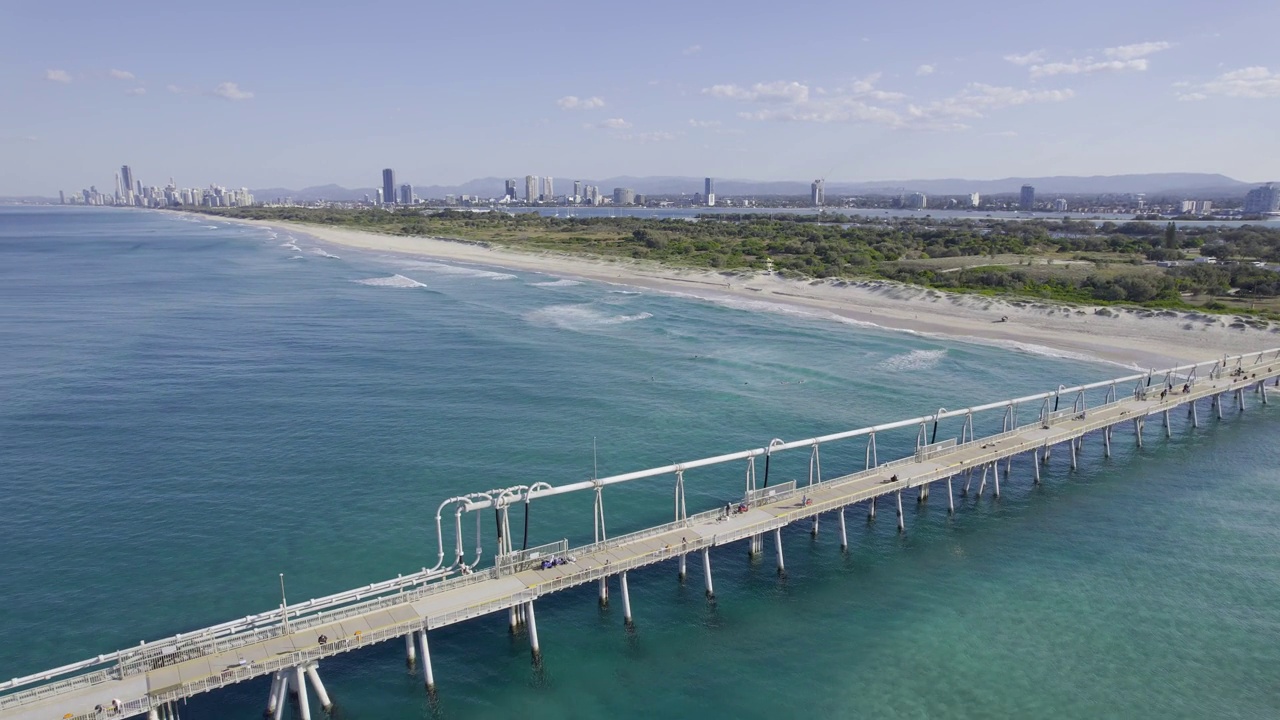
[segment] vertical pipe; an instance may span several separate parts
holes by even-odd
[[[1170,415],[1168,410],[1165,410],[1163,414],[1164,416],[1164,425],[1166,432],[1166,437],[1171,439],[1171,432]]]
[[[953,490],[952,485],[952,478],[950,475],[947,479],[947,486],[949,513],[953,515],[955,511]]]
[[[409,633],[404,636],[406,648],[406,653],[407,665],[411,667],[414,665],[416,658],[416,651],[413,633]],[[511,624],[513,629],[515,624],[513,617]]]
[[[979,487],[977,493],[977,497],[980,498],[985,488],[986,481],[990,468],[990,463],[983,465],[983,470]]]
[[[702,553],[703,557],[703,565],[706,589],[706,597],[713,598],[714,594],[709,553],[709,547],[703,549]]]
[[[777,564],[777,568],[779,575],[785,572],[785,566],[780,528],[774,530]]]
[[[846,550],[848,546],[845,517],[844,508],[841,508],[838,512],[840,535],[840,546],[842,550]]]
[[[1049,461],[1051,453],[1051,447],[1046,446],[1043,453],[1042,462],[1047,465]]]
[[[1143,448],[1143,435],[1144,425],[1143,420],[1139,418],[1134,420],[1136,440],[1138,448]]]
[[[993,462],[994,498],[1000,498],[1000,484],[999,461]]]
[[[1214,396],[1214,405],[1216,409],[1218,419],[1221,420],[1223,416],[1222,409],[1222,393],[1220,392]]]
[[[1196,403],[1194,400],[1190,402],[1191,410],[1191,415],[1193,426],[1193,428],[1199,428],[1198,420],[1198,415],[1196,407]]]
[[[332,703],[328,694],[318,674],[317,667],[315,663],[307,665],[306,674],[311,683],[313,689],[314,689],[324,711],[329,712],[332,708]]]
[[[627,574],[625,571],[620,574],[620,587],[622,595],[624,615],[624,624],[628,626],[633,624],[631,608],[629,598],[629,592],[628,585]]]
[[[873,497],[870,501],[868,512],[868,520],[874,520],[876,511],[876,506],[877,498]]]
[[[974,470],[971,466],[968,470],[966,474],[966,481],[961,493],[962,497],[967,497],[970,488]]]
[[[898,490],[896,494],[897,508],[898,529],[900,533],[905,532],[905,526],[904,515],[902,507],[902,491]]]
[[[433,668],[429,652],[428,638],[425,628],[417,631],[418,642],[421,646],[421,651],[423,670],[423,678],[426,689],[430,693],[435,691]]]
[[[311,720],[311,714],[309,702],[306,689],[306,682],[304,678],[304,671],[301,666],[297,666],[293,668],[294,674],[293,682],[297,692],[297,699],[301,720]]]
[[[515,607],[511,607],[509,610],[509,631],[513,634],[515,633],[518,625],[517,611]]]
[[[1263,405],[1268,404],[1268,400],[1265,382],[1265,380],[1259,382],[1258,389],[1261,396],[1261,400]]]
[[[605,608],[608,604],[608,593],[607,576],[601,578],[599,582],[599,605]]]
[[[687,555],[683,553],[679,555],[679,562],[678,579],[682,582],[687,578],[687,566],[686,561]]]
[[[155,707],[148,709],[148,720],[159,720],[159,716],[158,711]]]
[[[1104,431],[1104,455],[1107,459],[1111,457],[1111,446],[1112,426],[1108,426]]]
[[[1040,451],[1038,447],[1033,450],[1033,480],[1035,484],[1039,484],[1041,479],[1040,460]]]
[[[819,527],[819,515],[815,514],[813,517],[811,534],[815,539],[818,535]]]
[[[525,612],[528,625],[532,657],[536,663],[540,657],[540,648],[538,639],[535,614],[532,601],[525,602]]]
[[[1068,440],[1071,452],[1071,467],[1072,471],[1077,470],[1078,466],[1077,459],[1077,452],[1076,445],[1074,440]]]

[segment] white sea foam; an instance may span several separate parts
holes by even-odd
[[[527,313],[524,318],[535,325],[550,326],[573,331],[587,331],[592,329],[618,325],[653,318],[652,314],[648,312],[624,315],[612,315],[602,312],[590,305],[583,304],[549,306]]]
[[[331,254],[320,248],[312,248],[311,252],[322,257],[333,259],[340,259],[338,256]]]
[[[450,264],[414,260],[401,263],[402,266],[437,274],[479,279],[502,280],[517,279],[515,275]]]
[[[353,281],[359,284],[378,287],[407,288],[417,288],[426,287],[425,284],[399,274],[396,274],[389,277],[379,277],[362,279]]]
[[[535,287],[569,287],[583,284],[579,281],[567,279],[557,279],[559,280],[540,282],[531,283],[528,285]]]
[[[930,370],[937,367],[945,356],[947,351],[943,350],[914,350],[901,354],[892,356],[877,364],[876,368],[894,372]]]
[[[210,229],[218,229],[219,226],[213,225],[207,225],[203,228]]]
[[[608,294],[629,295],[641,295],[642,293],[638,291],[616,290],[610,290]]]
[[[296,252],[302,252],[301,248],[295,244],[292,240],[280,244],[280,246],[290,249]]]

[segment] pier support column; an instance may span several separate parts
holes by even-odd
[[[406,659],[407,665],[411,667],[414,665],[416,658],[416,649],[414,641],[413,633],[409,633],[404,636],[406,651]],[[513,616],[512,618],[511,625],[513,629],[515,624]]]
[[[1143,441],[1144,421],[1140,417],[1134,420],[1137,448],[1143,448]]]
[[[287,669],[278,671],[280,679],[279,691],[275,699],[275,703],[272,709],[271,717],[275,720],[282,720],[290,690],[292,673]]]
[[[812,524],[811,534],[815,539],[818,535],[819,527],[819,515],[815,514],[813,517]]]
[[[1194,400],[1189,403],[1190,407],[1190,415],[1192,422],[1194,428],[1198,429],[1199,425],[1198,420],[1198,415],[1196,406],[1196,402]]]
[[[683,583],[687,576],[687,555],[683,553],[679,555],[679,563],[678,578]]]
[[[537,632],[535,613],[532,600],[525,603],[525,609],[526,619],[529,631],[531,654],[535,663],[539,662],[541,655]],[[426,638],[424,633],[423,638]]]
[[[1171,438],[1171,429],[1170,414],[1168,410],[1163,413],[1164,419],[1164,425],[1166,432],[1166,438]]]
[[[954,515],[955,510],[953,489],[952,484],[952,477],[948,476],[947,481],[948,506],[949,514]]]
[[[900,489],[896,494],[897,508],[898,530],[902,534],[905,530],[904,513],[902,507],[902,492]]]
[[[328,713],[332,708],[332,703],[328,694],[318,674],[317,665],[311,662],[306,668],[306,674],[315,692],[323,710]]]
[[[294,676],[292,681],[297,693],[297,699],[301,720],[311,720],[311,713],[304,675],[304,669],[300,666],[293,668]]]
[[[1214,397],[1213,403],[1216,410],[1217,416],[1219,420],[1223,419],[1222,406],[1222,393],[1218,392]]]
[[[930,483],[926,483],[918,487],[917,503],[922,503],[928,499],[929,495]]]
[[[511,607],[509,610],[509,632],[513,634],[516,632],[518,625],[518,615],[515,607]],[[412,649],[412,644],[410,646]]]
[[[1067,440],[1070,447],[1071,455],[1071,469],[1074,471],[1078,469],[1077,448],[1074,440]]]
[[[763,538],[762,534],[755,534],[750,537],[749,546],[749,556],[755,556],[761,554],[763,549]]]
[[[1259,382],[1258,389],[1261,396],[1261,400],[1263,405],[1269,404],[1265,382],[1265,380]]]
[[[845,517],[844,509],[842,508],[836,513],[838,514],[840,537],[840,546],[842,550],[847,550],[848,546]]]
[[[1103,437],[1104,439],[1104,455],[1107,459],[1111,457],[1111,446],[1112,426],[1108,426],[1104,431]]]
[[[608,604],[608,581],[606,576],[599,581],[599,603],[601,607],[606,607]]]
[[[1042,463],[1046,465],[1049,463],[1051,452],[1051,447],[1045,446],[1042,458]]]
[[[977,497],[980,499],[984,490],[987,478],[990,468],[990,464],[983,464],[983,469],[979,487],[977,491]]]
[[[870,501],[868,508],[868,521],[874,520],[876,511],[876,507],[877,499],[873,497]]]
[[[709,599],[714,597],[714,593],[711,570],[709,548],[704,548],[702,552],[706,595]]]
[[[422,664],[424,685],[428,693],[434,693],[435,688],[433,668],[429,652],[427,633],[425,629],[417,630],[418,642],[421,647]]]
[[[159,714],[157,709],[153,707],[154,708],[149,709],[147,716],[148,720],[159,720]]]
[[[1034,484],[1039,484],[1041,480],[1040,461],[1040,449],[1038,448],[1033,449],[1033,480]]]
[[[274,711],[278,698],[284,691],[281,687],[284,681],[284,676],[281,671],[276,671],[273,675],[267,706],[263,716],[268,716]],[[155,713],[155,708],[152,708],[150,712]]]
[[[999,463],[998,461],[993,464],[994,498],[1000,498],[1000,482]]]
[[[779,528],[774,531],[777,566],[777,570],[780,575],[785,572],[785,566],[781,534],[781,529]]]
[[[623,601],[624,619],[624,623],[627,627],[633,625],[633,621],[629,596],[627,573],[625,571],[620,574],[620,587]]]
[[[966,473],[966,481],[961,493],[961,497],[967,497],[969,492],[974,471],[973,468],[969,468]]]

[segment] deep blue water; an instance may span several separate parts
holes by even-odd
[[[10,678],[275,606],[278,572],[286,573],[291,601],[326,594],[435,564],[435,507],[449,495],[540,480],[559,483],[590,477],[595,437],[601,476],[903,418],[1125,374],[1113,366],[866,328],[779,309],[744,308],[535,274],[362,253],[280,233],[158,213],[41,207],[0,210],[0,677]],[[1109,462],[1092,439],[1076,474],[1058,453],[1039,488],[1019,461],[999,500],[964,498],[950,519],[943,493],[907,510],[908,532],[899,537],[891,512],[868,524],[862,509],[850,509],[851,551],[840,553],[828,519],[816,540],[800,525],[786,530],[788,574],[778,578],[770,553],[752,562],[741,544],[713,552],[717,599],[707,603],[696,567],[683,587],[669,564],[631,574],[635,633],[623,631],[620,608],[598,609],[592,587],[540,600],[538,622],[546,662],[532,669],[524,637],[509,637],[504,614],[432,632],[439,701],[430,705],[394,642],[325,662],[321,672],[344,718],[647,717],[1122,718],[1280,717],[1280,531],[1276,405],[1245,412],[1192,431],[1179,417],[1169,441],[1152,426],[1143,451],[1120,439]],[[609,529],[614,534],[669,520],[672,479],[658,478],[606,490]],[[540,504],[531,520],[530,543],[591,538],[590,498],[569,496]],[[186,718],[258,717],[267,695],[266,679],[197,698],[182,710]],[[740,495],[744,466],[688,473],[690,513]],[[862,467],[863,445],[823,448],[826,475]],[[775,457],[776,477],[804,478],[808,456]],[[881,461],[914,444],[913,430],[881,441]]]

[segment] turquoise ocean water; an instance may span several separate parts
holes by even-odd
[[[590,477],[594,437],[602,476],[974,404],[1125,374],[1118,366],[860,327],[777,308],[744,307],[516,271],[445,264],[324,246],[303,237],[156,213],[45,208],[0,210],[0,675],[9,678],[270,608],[278,602],[277,573],[284,572],[294,602],[435,564],[434,514],[440,501],[453,494],[540,480],[558,483]],[[906,535],[898,536],[891,511],[868,524],[863,507],[849,509],[850,551],[842,555],[827,518],[815,540],[804,525],[785,530],[788,573],[778,578],[770,551],[752,562],[741,543],[712,552],[717,598],[708,604],[696,565],[682,587],[671,563],[631,574],[635,631],[624,631],[619,604],[600,610],[593,585],[543,599],[537,613],[545,664],[531,667],[526,638],[509,636],[504,613],[431,633],[439,697],[431,704],[395,642],[323,662],[321,673],[344,718],[782,718],[1280,718],[1279,415],[1250,396],[1248,412],[1193,430],[1178,417],[1170,441],[1151,423],[1143,451],[1119,432],[1112,460],[1091,437],[1077,474],[1057,452],[1039,488],[1020,458],[999,499],[959,498],[953,519],[940,490],[924,505],[908,501]],[[661,478],[608,489],[605,501],[611,534],[670,520],[672,478]],[[588,496],[535,504],[529,544],[592,536]],[[194,699],[181,710],[185,718],[259,718],[269,687],[264,678]],[[745,465],[687,475],[690,513],[740,496]],[[862,467],[863,445],[823,448],[825,475]],[[775,458],[774,478],[805,478],[807,452]],[[914,430],[882,441],[881,461],[903,454],[916,440]]]

